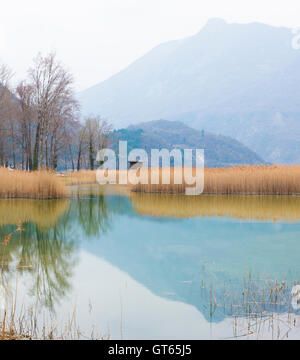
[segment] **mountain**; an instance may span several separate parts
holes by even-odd
[[[292,43],[293,34],[289,28],[274,27],[260,23],[240,24],[229,24],[219,19],[212,19],[196,35],[180,40],[168,42],[160,45],[119,73],[107,80],[78,94],[85,113],[98,113],[108,118],[116,127],[120,128],[143,121],[162,118],[170,120],[180,120],[191,126],[235,138],[254,150],[269,162],[288,163],[300,163],[300,155],[298,151],[300,144],[300,51],[293,50]]]
[[[262,164],[265,162],[255,153],[236,140],[228,137],[221,136],[217,136],[211,133],[205,131],[196,130],[178,121],[157,120],[130,126],[126,129],[115,130],[112,135],[110,140],[115,151],[117,151],[119,140],[127,141],[129,151],[135,148],[141,148],[146,150],[150,159],[151,149],[160,149],[164,148],[170,150],[175,148],[184,149],[205,149],[205,166],[210,167],[226,166],[242,164]]]

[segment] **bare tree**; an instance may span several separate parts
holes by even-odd
[[[112,130],[112,126],[108,122],[107,120],[102,118],[99,116],[90,116],[85,119],[79,135],[78,156],[77,169],[80,169],[81,158],[85,156],[87,157],[87,161],[88,166],[91,170],[95,170],[95,164],[97,152],[102,149],[108,146],[108,141],[109,135]]]
[[[87,168],[94,169],[97,151],[108,146],[108,140],[112,127],[107,121],[99,116],[90,116],[80,122],[80,112],[79,105],[75,98],[73,90],[73,79],[71,75],[56,59],[55,53],[46,56],[38,55],[34,60],[34,65],[28,70],[29,80],[20,82],[14,91],[10,87],[12,72],[7,66],[0,64],[0,166],[12,164],[17,167],[31,171],[40,168],[52,169],[56,170],[58,166],[75,169]]]
[[[9,117],[11,120],[13,104],[12,99],[12,94],[10,88],[10,82],[13,75],[12,71],[8,66],[4,64],[0,64],[0,166],[8,165],[10,149],[10,145],[8,141],[8,136],[12,129],[8,121]]]
[[[36,126],[37,120],[35,108],[33,102],[33,88],[31,85],[27,85],[25,82],[21,82],[17,87],[16,92],[19,102],[19,141],[22,151],[22,169],[31,170],[33,169],[33,156],[32,151],[33,135],[34,129]]]
[[[37,113],[37,124],[36,128],[33,161],[33,168],[35,169],[49,165],[49,140],[50,142],[50,149],[52,161],[50,165],[55,165],[55,160],[57,149],[57,136],[58,124],[63,121],[62,117],[65,112],[65,107],[71,104],[78,109],[78,105],[75,99],[73,91],[73,78],[69,72],[57,61],[54,53],[51,53],[44,58],[40,53],[34,61],[34,66],[29,69],[29,75],[33,91],[33,100]]]

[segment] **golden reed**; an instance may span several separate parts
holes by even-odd
[[[236,194],[259,195],[287,195],[300,194],[300,165],[266,166],[258,165],[256,166],[236,166],[228,168],[206,168],[204,172],[204,194]],[[188,185],[183,181],[182,185],[174,184],[174,168],[164,168],[159,170],[159,184],[155,185],[151,185],[151,169],[145,169],[141,170],[148,178],[148,184],[131,185],[129,180],[127,185],[135,192],[158,193],[185,194],[185,190]],[[72,173],[63,178],[63,182],[67,185],[97,184],[96,171],[82,170],[81,171]],[[170,171],[170,184],[163,184],[162,178],[164,171]],[[118,170],[116,174],[117,182],[120,173]]]
[[[67,192],[65,187],[54,174],[45,171],[27,172],[19,170],[9,170],[5,168],[0,168],[0,197],[5,198],[23,198],[46,199],[52,199],[65,197]]]
[[[72,173],[64,174],[66,176],[62,178],[64,181],[66,185],[71,185],[69,186],[75,185],[94,184],[98,183],[97,182],[96,175],[96,171],[88,170],[79,170],[81,171],[70,172]]]
[[[204,194],[236,194],[259,195],[287,195],[300,194],[300,166],[294,165],[277,166],[238,166],[227,168],[206,168],[204,174]],[[137,192],[162,193],[174,193],[181,194],[185,193],[186,184],[178,185],[174,184],[174,169],[171,168],[171,185],[162,184],[162,171],[160,168],[160,180],[158,185],[144,184],[140,184],[133,187],[133,191]]]

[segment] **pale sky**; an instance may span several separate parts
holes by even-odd
[[[185,37],[197,33],[209,18],[216,17],[222,18],[229,22],[245,23],[255,21],[261,22],[276,26],[296,27],[300,25],[300,0],[294,0],[50,0],[0,0],[1,15],[0,20],[0,61],[7,63],[14,71],[16,81],[26,76],[26,71],[33,57],[40,51],[44,53],[55,50],[59,58],[75,76],[76,84],[76,90],[81,90],[104,80],[121,70],[155,46],[163,42]]]

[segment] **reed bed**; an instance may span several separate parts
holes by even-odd
[[[262,166],[238,166],[227,168],[206,168],[204,172],[204,194],[236,194],[259,195],[289,195],[300,194],[300,166],[295,165],[273,166]],[[151,185],[150,180],[148,182],[148,184],[138,184],[133,187],[133,191],[137,192],[162,193],[173,193],[181,194],[185,193],[185,189],[190,186],[183,181],[183,184],[179,185],[174,184],[174,169],[171,167],[171,182],[168,186],[162,183],[162,171],[169,171],[166,169],[160,169],[159,185]],[[148,179],[150,178],[151,169],[148,169],[149,174]]]
[[[110,334],[101,334],[93,328],[88,332],[83,332],[78,326],[77,321],[76,306],[69,314],[64,321],[58,322],[55,321],[40,308],[38,304],[33,306],[28,306],[22,305],[21,309],[17,308],[15,300],[13,299],[14,302],[5,307],[0,313],[0,341],[5,340],[110,340]]]
[[[132,173],[136,173],[138,177],[151,180],[151,168],[143,168],[138,170],[102,170],[98,170],[98,174],[105,174],[105,177],[109,175],[113,178],[115,178],[115,184],[108,184],[112,186],[118,185],[122,186],[126,186],[130,189],[135,189],[137,185],[132,182],[130,177]],[[72,172],[60,174],[60,181],[69,186],[84,185],[99,185],[97,177],[97,170],[81,170]],[[120,179],[122,175],[123,180],[126,179],[127,184],[120,184]],[[164,171],[169,171],[169,168],[164,168],[163,172]],[[184,185],[180,185],[180,187],[184,188]],[[176,184],[173,188],[177,188]],[[160,180],[162,175],[160,173]],[[172,168],[171,170],[172,174],[173,172]],[[160,168],[160,172],[162,171]]]
[[[61,180],[67,185],[73,186],[74,185],[97,184],[96,174],[97,170],[91,171],[93,170],[79,170],[81,171],[77,171],[66,173],[61,174]]]
[[[300,166],[291,165],[275,166],[244,166],[228,168],[208,169],[205,173],[205,193],[228,194],[239,193],[265,195],[285,195],[300,194]]]
[[[66,197],[66,191],[65,187],[55,176],[55,175],[45,171],[28,172],[17,170],[12,171],[5,168],[0,168],[0,197],[5,198],[23,198],[46,199],[52,199]]]
[[[73,186],[74,185],[99,185],[97,178],[97,170],[79,170],[81,171],[76,171],[68,173],[65,173],[61,174],[61,180],[67,185]],[[120,184],[119,183],[119,180],[120,174],[124,173],[127,179],[129,179],[127,175],[126,170],[109,170],[109,173],[116,177],[116,185]],[[107,176],[108,172],[102,169],[102,173],[106,173]],[[98,170],[99,174],[101,170]],[[128,185],[130,185],[130,182],[128,182]]]
[[[226,326],[229,331],[225,330],[223,338],[232,339],[276,339],[280,340],[292,338],[299,338],[300,334],[300,297],[299,276],[289,271],[286,275],[259,274],[255,274],[251,271],[247,271],[236,278],[224,278],[221,272],[214,272],[209,269],[208,264],[203,265],[199,272],[199,277],[194,286],[194,291],[200,288],[199,295],[199,300],[201,310],[209,321],[213,323],[217,321],[225,320]]]
[[[295,336],[299,337],[299,332],[300,318],[297,305],[299,300],[299,294],[293,295],[294,287],[299,281],[277,280],[271,277],[265,278],[252,278],[250,274],[241,283],[238,287],[240,291],[232,291],[230,282],[226,283],[221,291],[217,292],[214,291],[214,286],[212,280],[208,285],[203,284],[201,289],[207,292],[207,297],[209,300],[209,307],[210,317],[213,318],[216,311],[218,311],[232,318],[233,332],[233,339],[243,338],[252,339],[272,339],[281,340],[288,339]]]
[[[204,172],[204,194],[234,194],[257,195],[291,195],[300,194],[300,165],[267,166],[261,165],[255,166],[238,166],[227,168],[206,168]],[[155,193],[184,194],[187,187],[193,187],[193,185],[189,185],[183,180],[182,184],[174,184],[174,168],[162,168],[158,169],[145,168],[138,170],[137,175],[145,180],[143,184],[133,184],[130,179],[130,175],[137,170],[129,170],[127,174],[127,186],[134,192]],[[67,185],[87,185],[98,184],[97,179],[97,171],[81,170],[81,171],[65,174],[61,178],[62,182]],[[158,184],[151,184],[151,173],[158,170],[159,174],[159,179]],[[170,184],[163,184],[163,172],[170,173]],[[116,183],[118,184],[121,172],[116,170]],[[193,176],[196,174],[195,169],[193,169]],[[111,173],[115,173],[112,169]]]

